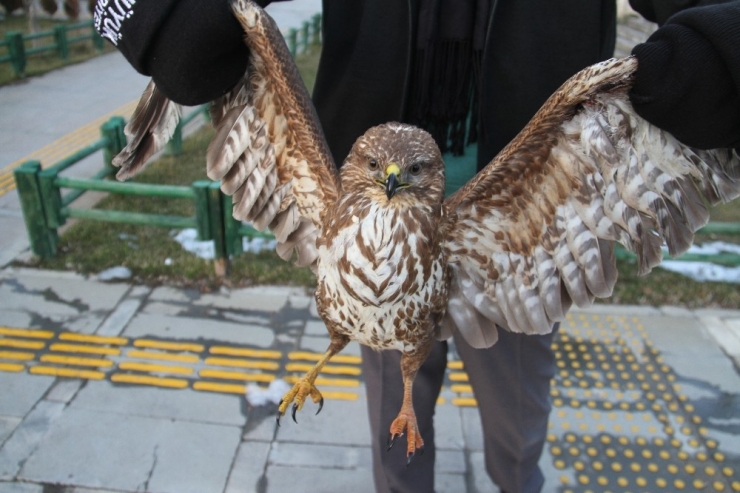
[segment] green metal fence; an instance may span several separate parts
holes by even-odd
[[[5,48],[6,54],[0,57],[0,63],[10,63],[16,75],[22,76],[25,72],[28,56],[41,53],[55,52],[61,60],[68,60],[70,52],[70,45],[81,42],[90,41],[98,51],[102,51],[104,43],[102,37],[95,31],[92,20],[71,24],[60,24],[49,30],[31,34],[26,34],[16,31],[7,32],[4,40],[0,40],[0,49]],[[38,46],[27,47],[27,42],[36,40],[46,40]]]

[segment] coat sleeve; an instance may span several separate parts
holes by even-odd
[[[740,0],[722,4],[688,9],[673,16],[644,43],[636,46],[632,53],[638,57],[639,65],[630,99],[637,113],[648,121],[671,133],[685,144],[702,149],[729,147],[740,147],[740,49]]]
[[[97,0],[94,12],[95,28],[101,35],[115,45],[128,61],[138,72],[152,77],[160,90],[172,101],[186,105],[200,104],[213,100],[227,92],[240,80],[246,68],[249,53],[243,41],[243,31],[231,12],[227,0]],[[262,6],[269,4],[271,0],[256,0]]]

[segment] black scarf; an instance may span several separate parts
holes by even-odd
[[[477,107],[480,85],[481,61],[492,0],[420,0],[416,46],[414,57],[408,112],[410,122],[423,128],[430,132],[443,152],[449,151],[456,155],[462,155],[466,144],[477,140]]]

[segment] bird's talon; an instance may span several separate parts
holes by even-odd
[[[297,424],[296,413],[298,409],[298,405],[296,404],[294,404],[292,408],[292,413],[291,413],[293,421]]]
[[[408,467],[411,463],[411,462],[415,455],[415,452],[410,452],[407,457],[407,462],[406,466]]]
[[[387,452],[388,450],[389,452],[396,442],[398,438],[402,436],[404,434],[400,433],[402,434],[391,435],[389,436],[388,443]]]
[[[321,411],[323,407],[324,403],[324,399],[325,398],[321,397],[318,404],[319,404],[319,407],[316,413],[317,416]]]

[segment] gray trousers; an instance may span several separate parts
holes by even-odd
[[[550,404],[550,383],[555,371],[554,357],[550,347],[554,333],[544,336],[527,336],[499,329],[499,341],[489,349],[473,349],[459,336],[455,334],[455,345],[463,361],[477,400],[484,436],[485,462],[488,475],[506,493],[539,492],[545,480],[537,464],[545,442]],[[390,451],[386,451],[390,424],[400,410],[403,397],[403,389],[400,368],[400,351],[377,352],[362,346],[363,366],[368,396],[367,400],[372,437],[373,469],[376,493],[434,493],[435,445],[433,419],[435,405],[443,382],[447,357],[447,342],[437,342],[414,382],[413,397],[420,432],[425,442],[423,455],[417,453],[410,466],[406,467],[406,442],[401,438]]]

